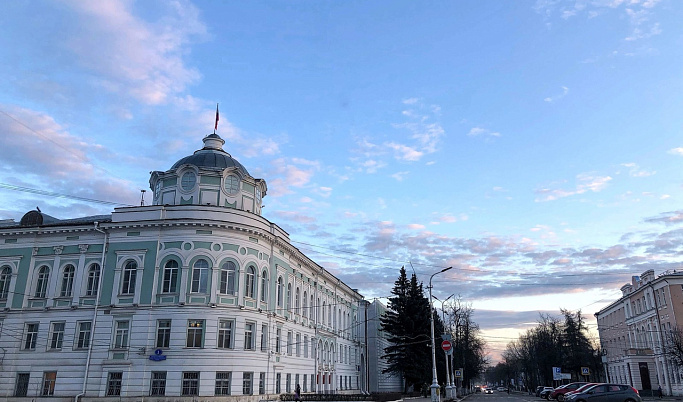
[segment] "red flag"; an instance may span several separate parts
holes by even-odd
[[[218,102],[217,104],[216,114],[215,121],[215,126],[214,131],[217,130],[217,126],[219,121],[219,117]]]

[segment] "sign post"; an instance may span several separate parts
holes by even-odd
[[[454,398],[453,392],[453,388],[449,382],[450,378],[450,374],[448,358],[452,351],[452,342],[448,339],[444,339],[441,344],[441,347],[444,352],[445,356],[446,366],[446,380],[447,378],[446,385],[447,383],[446,390],[446,398],[450,399]]]

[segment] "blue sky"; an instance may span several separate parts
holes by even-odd
[[[0,172],[0,219],[17,219],[38,204],[43,212],[61,218],[111,212],[113,206],[12,190],[16,186],[136,206],[153,170],[163,170],[201,146],[201,138],[212,132],[216,102],[220,103],[219,133],[226,141],[225,148],[255,176],[268,182],[264,216],[285,228],[300,249],[368,297],[387,297],[401,265],[412,266],[422,281],[443,267],[456,267],[436,280],[435,293],[443,299],[453,292],[472,304],[495,357],[504,344],[536,319],[539,311],[557,313],[560,308],[581,309],[588,317],[618,295],[620,286],[645,270],[679,269],[682,247],[683,94],[683,4],[672,0],[472,1],[415,3],[410,1],[336,2],[304,1],[235,2],[144,1],[16,1],[5,4],[0,19],[0,139],[3,154]]]

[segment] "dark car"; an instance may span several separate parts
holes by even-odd
[[[535,396],[538,397],[540,396],[540,392],[546,387],[542,386],[537,386],[535,392]]]
[[[545,387],[540,391],[539,396],[539,397],[544,399],[548,399],[549,394],[553,391],[554,391],[554,388],[552,387]]]
[[[587,389],[592,387],[596,385],[603,384],[601,383],[586,383],[586,384],[575,390],[574,391],[570,391],[564,394],[565,399],[569,396],[576,393],[580,393]]]
[[[571,391],[577,390],[579,388],[587,384],[586,382],[573,382],[575,383],[570,383],[563,386],[555,389],[554,391],[549,394],[548,399],[557,399],[558,402],[563,402],[565,394]]]
[[[643,402],[637,390],[630,386],[621,384],[599,384],[588,388],[583,391],[566,396],[565,401],[568,402]]]

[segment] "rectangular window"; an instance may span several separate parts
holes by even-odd
[[[301,356],[301,334],[297,333],[296,336],[296,355],[297,357]]]
[[[77,325],[77,337],[76,348],[81,349],[88,348],[90,344],[91,332],[91,322],[79,322]]]
[[[16,381],[15,386],[15,391],[14,395],[18,397],[23,397],[27,396],[28,389],[30,377],[30,373],[17,373]]]
[[[204,320],[188,320],[187,339],[186,346],[190,348],[203,348],[203,338]]]
[[[277,353],[281,353],[281,332],[282,332],[281,328],[278,327],[276,330],[276,334],[275,351]]]
[[[200,372],[183,372],[182,380],[182,384],[181,395],[185,396],[192,395],[198,395],[199,378]]]
[[[218,339],[218,343],[217,348],[232,348],[232,344],[233,320],[227,320],[222,319],[219,320]]]
[[[53,396],[54,394],[57,372],[55,371],[43,372],[43,384],[41,396]]]
[[[300,381],[300,376],[299,374],[295,374],[295,381],[294,379],[295,391],[296,389],[296,385],[299,385],[300,384],[299,379]]]
[[[253,383],[253,372],[244,372],[243,375],[243,395],[252,395],[253,393],[252,385]]]
[[[265,324],[262,325],[261,338],[261,351],[267,351],[268,349],[268,326]]]
[[[308,336],[306,335],[304,335],[304,344],[303,349],[305,359],[306,358],[308,357]]]
[[[265,379],[266,374],[265,372],[261,372],[259,376],[259,394],[261,395],[265,394]]]
[[[315,374],[311,374],[310,378],[310,382],[311,392],[315,392]]]
[[[231,395],[231,372],[216,372],[215,395]]]
[[[291,393],[292,392],[291,383],[291,375],[292,374],[288,373],[286,375],[286,391],[287,393]]]
[[[248,322],[245,324],[244,343],[244,349],[247,350],[253,350],[254,348],[254,334],[255,324],[253,323]]]
[[[276,373],[276,384],[275,382],[276,392],[277,394],[281,393],[281,373]]]
[[[171,320],[157,320],[157,329],[156,344],[156,348],[169,348],[170,344],[171,326]]]
[[[39,323],[31,323],[27,324],[26,323],[23,347],[24,350],[35,350],[36,348],[37,339],[39,327]]]
[[[122,372],[109,372],[108,377],[106,395],[109,396],[120,396],[121,392],[122,382]]]
[[[65,322],[55,322],[51,324],[50,336],[49,345],[49,349],[54,350],[61,350],[63,343]]]
[[[287,354],[291,356],[292,354],[292,350],[293,342],[292,337],[293,335],[291,331],[289,331],[287,335]]]
[[[303,376],[303,380],[302,384],[303,384],[302,390],[303,392],[307,392],[307,374],[304,374]]]
[[[124,349],[128,347],[129,331],[129,325],[130,325],[129,321],[116,321],[115,330],[114,343],[113,347],[116,349]]]
[[[153,371],[152,374],[150,394],[152,396],[164,396],[165,394],[166,382],[167,372],[163,371]]]

